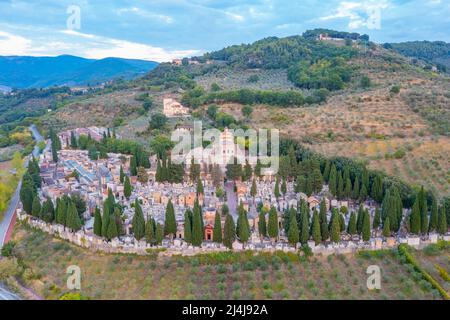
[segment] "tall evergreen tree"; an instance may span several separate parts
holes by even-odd
[[[365,167],[362,174],[362,184],[361,189],[364,185],[366,192],[366,197],[368,194],[369,189],[370,191],[370,184],[369,173],[367,169]]]
[[[203,183],[202,183],[201,179],[197,179],[197,189],[196,187],[197,196],[201,195],[199,194],[203,195],[204,193]]]
[[[382,235],[387,238],[388,236],[389,238],[391,234],[390,225],[389,217],[387,217],[384,222],[383,224]]]
[[[286,180],[284,178],[281,185],[281,192],[284,196],[285,194],[286,196],[287,190]]]
[[[75,204],[72,202],[70,202],[67,212],[67,227],[73,231],[77,231],[80,230],[82,226],[81,221],[76,208]]]
[[[350,217],[347,229],[347,233],[351,235],[355,235],[357,232],[357,222],[356,215],[353,211],[350,216]]]
[[[427,202],[426,193],[423,187],[423,185],[419,193],[419,204],[421,220],[420,226],[422,234],[426,234],[428,231],[429,226],[428,225],[428,207]]]
[[[263,207],[259,213],[258,229],[259,235],[262,238],[267,237],[267,226],[265,214],[267,214],[266,213]]]
[[[336,243],[338,243],[340,240],[340,225],[338,213],[334,208],[333,210],[331,220],[330,234],[331,240],[332,241]]]
[[[419,202],[417,198],[412,208],[410,219],[410,232],[414,234],[419,234],[421,230],[421,218],[420,214]]]
[[[128,200],[130,197],[132,192],[132,188],[129,177],[127,176],[125,176],[124,181],[124,195]]]
[[[314,210],[313,216],[312,229],[312,237],[315,242],[316,246],[317,245],[322,241],[321,232],[320,219],[317,210]]]
[[[288,234],[288,240],[290,244],[295,246],[296,248],[299,241],[299,231],[296,219],[290,219],[290,222]]]
[[[67,209],[67,205],[65,201],[63,199],[59,198],[57,200],[56,219],[56,223],[63,225],[66,225],[67,215],[66,217]]]
[[[156,237],[155,222],[153,218],[149,217],[147,217],[147,220],[145,226],[145,236],[146,242],[152,245],[154,245],[156,242]]]
[[[167,204],[165,213],[164,230],[164,235],[169,235],[172,240],[173,238],[176,233],[177,228],[176,223],[174,208],[171,200],[170,198]]]
[[[272,206],[269,212],[268,227],[268,234],[270,238],[275,238],[277,241],[279,233],[278,219],[278,215],[276,210],[275,207]]]
[[[119,177],[120,179],[120,183],[124,183],[125,175],[125,173],[124,173],[122,165],[120,167]]]
[[[437,231],[442,235],[446,234],[448,230],[445,208],[446,207],[442,206],[440,212],[439,210],[438,225],[438,229]]]
[[[301,218],[302,218],[301,222],[300,237],[300,241],[302,244],[306,244],[309,238],[309,209],[308,207],[308,212],[304,211],[302,214]]]
[[[135,156],[133,155],[130,159],[130,173],[132,176],[136,176],[137,174],[137,161]]]
[[[344,195],[346,198],[350,198],[352,195],[352,185],[351,180],[352,179],[348,178],[347,179],[345,182]]]
[[[111,240],[117,237],[118,237],[119,233],[118,232],[116,221],[113,216],[111,216],[109,221],[106,238],[109,240]]]
[[[438,222],[438,216],[439,216],[437,199],[436,198],[433,193],[432,198],[432,204],[430,216],[429,227],[429,232],[432,232],[437,230]]]
[[[377,207],[375,210],[373,223],[373,227],[374,229],[378,229],[380,227],[381,223],[381,212],[379,208]]]
[[[203,221],[201,209],[196,200],[196,205],[195,203],[193,213],[192,232],[192,245],[195,246],[201,246],[203,239]]]
[[[71,131],[70,138],[70,146],[72,149],[76,149],[77,147],[77,140],[73,131]]]
[[[39,218],[41,215],[41,204],[39,198],[39,196],[35,196],[32,203],[32,207],[31,214],[35,217]]]
[[[365,210],[364,213],[363,220],[362,233],[362,237],[363,241],[369,241],[370,239],[371,234],[370,223],[370,216],[368,210]]]
[[[140,240],[144,237],[145,233],[145,221],[142,209],[138,199],[136,199],[134,205],[135,209],[135,213],[132,219],[132,229],[135,239]]]
[[[159,223],[157,223],[155,230],[155,241],[156,245],[161,245],[164,237],[164,231],[163,226]]]
[[[44,202],[42,206],[41,213],[41,219],[48,223],[50,223],[54,221],[55,214],[54,213],[54,208],[52,200],[49,198],[47,198]],[[81,220],[80,223],[81,225]]]
[[[217,243],[222,243],[222,228],[220,214],[217,212],[216,211],[215,218],[213,233],[213,241]]]
[[[110,216],[112,211],[112,207],[109,199],[106,199],[103,204],[103,208],[102,223],[101,235],[104,237],[107,237],[108,223],[109,225]]]
[[[250,229],[247,216],[247,213],[243,207],[242,202],[241,202],[238,209],[238,213],[237,228],[236,233],[239,240],[241,242],[244,244],[249,240],[250,234]]]
[[[333,164],[330,171],[328,183],[329,183],[329,190],[333,196],[337,196],[337,178],[338,180],[336,166]]]
[[[364,213],[365,211],[363,206],[362,203],[359,207],[357,215],[357,233],[360,234],[362,233],[363,225]]]
[[[381,203],[383,199],[383,186],[382,179],[380,175],[377,175],[374,180],[374,182],[372,186],[371,195],[372,198],[379,203]]]
[[[280,180],[278,176],[276,179],[276,181],[274,189],[274,194],[276,198],[279,198],[281,196],[279,186],[279,182]]]
[[[367,198],[367,190],[365,184],[363,184],[360,190],[359,196],[359,200],[362,202],[364,202]]]
[[[352,198],[356,200],[360,199],[359,198],[360,191],[359,178],[357,177],[355,177],[355,180],[352,194]]]
[[[338,199],[343,199],[344,197],[344,181],[342,176],[342,172],[340,170],[338,173],[337,194]]]
[[[328,160],[326,160],[326,163],[324,168],[323,177],[324,181],[328,183],[330,174],[331,166],[330,161]]]
[[[235,234],[235,225],[233,219],[230,214],[227,214],[225,221],[224,230],[223,242],[226,247],[230,249],[232,249],[232,245],[235,240],[236,235]]]
[[[184,229],[184,240],[188,243],[192,243],[192,211],[189,209],[188,208],[185,212]]]
[[[257,187],[255,179],[253,179],[252,182],[251,190],[250,191],[250,195],[254,198],[257,194]]]
[[[97,206],[95,209],[94,216],[94,225],[93,230],[95,235],[100,236],[102,235],[102,220],[100,210]]]

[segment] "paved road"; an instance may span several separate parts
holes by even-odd
[[[6,288],[0,284],[0,300],[20,300],[20,297],[15,294],[11,292]]]
[[[9,206],[4,215],[4,217],[0,224],[0,248],[2,247],[5,241],[7,234],[8,229],[13,219],[15,210],[17,206],[20,199],[19,195],[22,181],[19,181],[18,185],[10,201]],[[43,138],[34,125],[29,128],[34,138],[37,142],[44,140]],[[32,153],[36,158],[39,154],[39,147],[36,145]],[[27,167],[28,165],[28,157],[25,161],[24,166]],[[47,147],[48,149],[48,144]]]

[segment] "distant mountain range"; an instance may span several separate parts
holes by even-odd
[[[110,80],[118,78],[131,79],[143,75],[157,66],[157,62],[151,61],[116,58],[106,58],[98,60],[92,59],[87,59],[75,56],[66,55],[51,57],[13,56],[0,56],[0,87],[23,88],[41,88],[66,85],[68,86],[89,85],[95,85]]]

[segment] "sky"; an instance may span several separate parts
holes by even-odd
[[[368,34],[373,41],[381,43],[419,40],[442,41],[450,42],[450,0],[305,0],[117,0],[38,0],[0,0],[0,55],[56,56],[62,54],[68,54],[91,58],[118,57],[151,60],[162,62],[181,57],[197,55],[235,44],[248,43],[270,36],[281,37],[300,34],[309,29],[323,28]]]

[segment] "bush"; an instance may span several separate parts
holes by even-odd
[[[14,241],[10,241],[2,247],[1,251],[1,255],[4,257],[10,257],[14,255],[13,251],[15,246],[15,242]]]
[[[400,85],[395,85],[391,87],[390,92],[394,94],[398,94],[399,93],[401,88]]]

